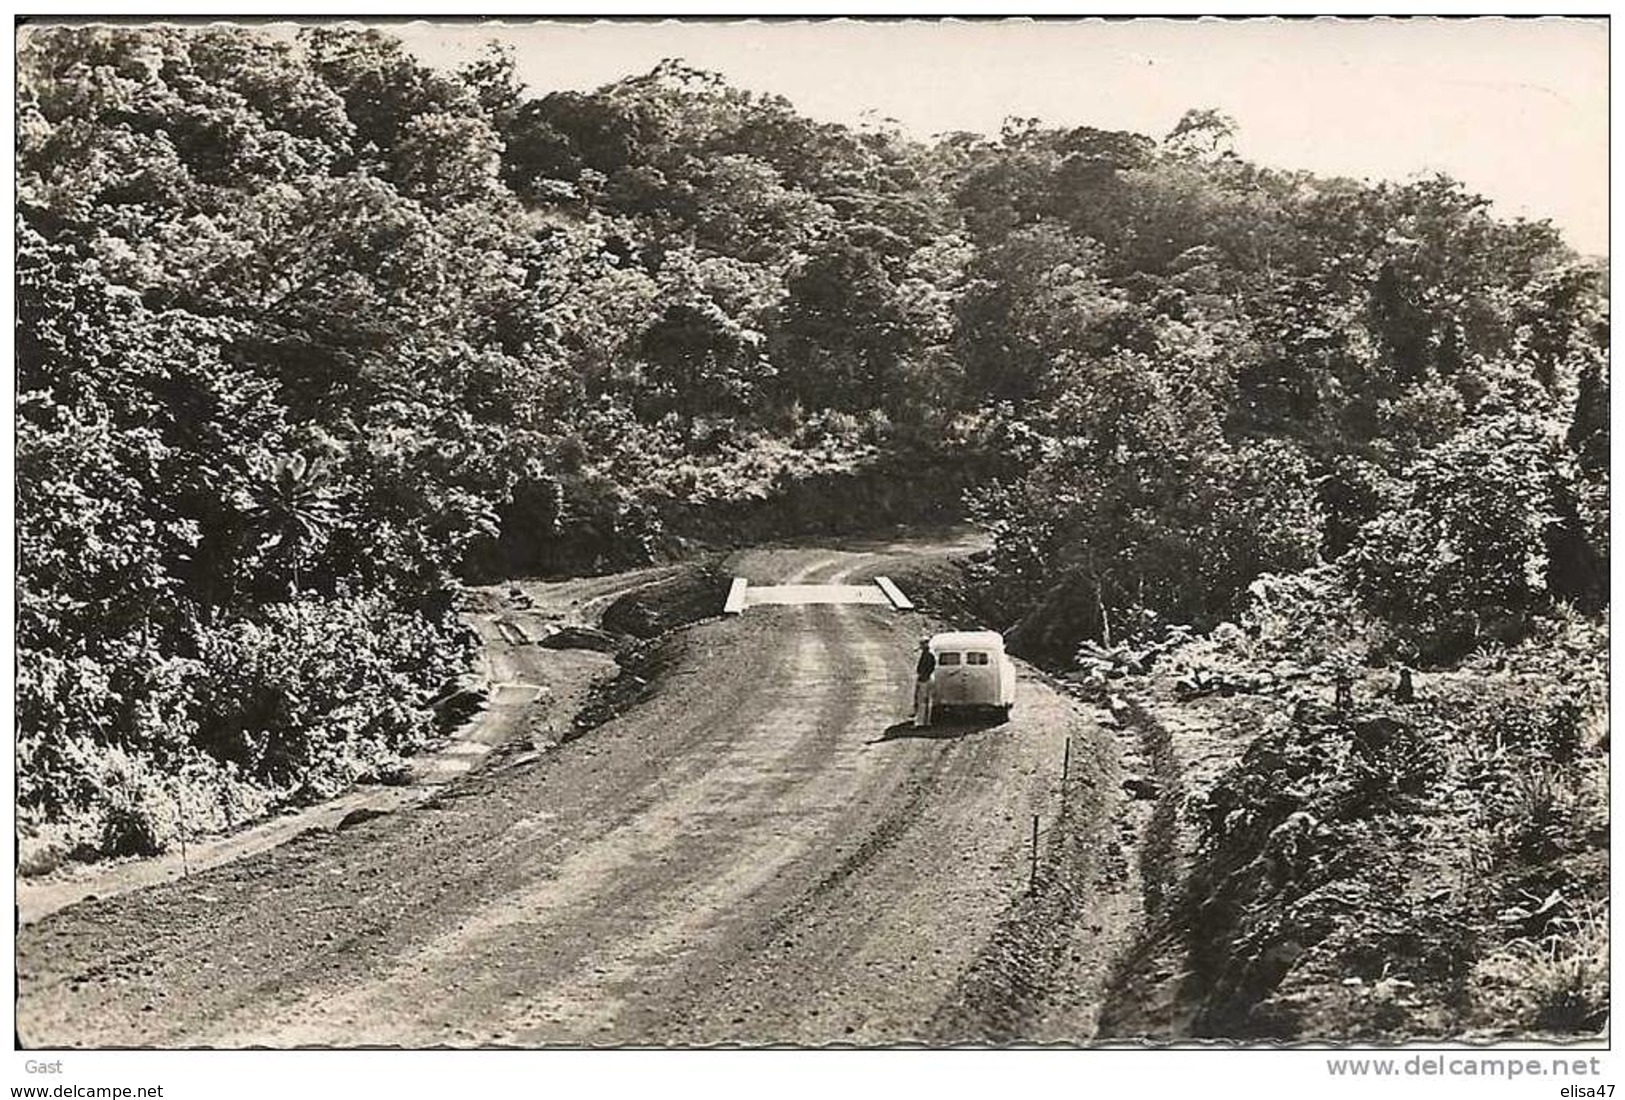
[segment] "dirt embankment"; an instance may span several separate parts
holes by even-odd
[[[617,595],[603,610],[600,622],[605,630],[646,641],[668,631],[719,616],[730,579],[723,570],[721,555],[712,554],[674,568],[654,582],[637,586]]]
[[[864,538],[872,532],[893,525],[906,525],[913,531],[962,521],[965,489],[986,482],[985,462],[966,456],[895,453],[855,469],[835,471],[786,480],[769,495],[698,504],[670,501],[658,508],[671,534],[708,545],[761,545],[778,540],[797,539]]]
[[[679,630],[720,616],[730,578],[721,569],[721,555],[711,555],[673,568],[658,580],[627,589],[603,607],[600,625],[623,640],[615,654],[616,672],[596,679],[573,719],[565,740],[574,740],[653,697],[683,662],[684,650]]]
[[[1307,673],[1293,685],[1183,699],[1192,678],[1176,667],[1134,680],[1125,720],[1139,735],[1162,789],[1140,845],[1148,922],[1118,968],[1101,1026],[1101,1039],[1388,1042],[1421,1039],[1591,1038],[1606,1024],[1606,738],[1581,705],[1583,677],[1551,674],[1565,646],[1542,640],[1490,661],[1415,674],[1414,693],[1397,696],[1393,672],[1368,668],[1354,678],[1348,702],[1338,704],[1332,676]],[[1270,683],[1238,664],[1216,670],[1224,684]],[[1167,882],[1160,907],[1151,891],[1150,868],[1161,866]],[[1183,791],[1176,815],[1161,812],[1176,783]],[[1568,651],[1596,652],[1578,641]]]
[[[1197,838],[1187,809],[1243,751],[1273,703],[1253,698],[1213,698],[1183,702],[1169,694],[1166,675],[1160,685],[1153,679],[1116,685],[1122,705],[1113,712],[1125,745],[1124,759],[1139,799],[1130,804],[1117,827],[1136,854],[1130,874],[1142,900],[1142,920],[1131,943],[1116,962],[1097,1035],[1101,1041],[1176,1041],[1193,1038],[1189,1020],[1194,989],[1193,959],[1206,950],[1206,929],[1188,910],[1197,889],[1191,885]]]

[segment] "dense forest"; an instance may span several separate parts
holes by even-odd
[[[977,593],[1028,656],[1064,667],[1081,642],[1109,646],[1258,615],[1261,592],[1303,632],[1356,621],[1360,657],[1442,666],[1607,610],[1607,266],[1572,253],[1549,223],[1497,220],[1484,200],[1447,178],[1375,184],[1265,168],[1236,157],[1226,116],[1193,109],[1164,137],[1010,119],[997,137],[957,132],[919,141],[888,127],[828,124],[674,61],[591,92],[528,93],[500,48],[453,74],[424,67],[387,33],[318,27],[289,38],[241,28],[33,28],[19,38],[17,262],[18,803],[22,828],[81,855],[158,852],[177,836],[327,796],[425,746],[437,735],[428,704],[471,657],[455,596],[473,578],[617,568],[682,552],[705,519],[846,477],[904,484],[988,528],[994,548],[974,569]]]

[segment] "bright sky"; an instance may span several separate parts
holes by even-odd
[[[1403,180],[1441,170],[1493,200],[1501,217],[1551,218],[1581,252],[1608,253],[1608,28],[1605,20],[1437,20],[1189,21],[1141,19],[1123,22],[960,21],[761,23],[414,24],[395,28],[422,59],[433,64],[458,65],[495,37],[514,46],[521,76],[535,95],[558,89],[587,89],[649,69],[666,56],[722,73],[738,87],[783,94],[810,117],[851,123],[870,110],[921,136],[955,129],[995,133],[1006,116],[1032,116],[1057,125],[1083,124],[1163,136],[1189,107],[1216,107],[1238,121],[1237,152],[1263,164],[1362,178]]]

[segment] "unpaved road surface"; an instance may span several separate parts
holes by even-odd
[[[752,608],[743,618],[704,622],[666,640],[662,689],[621,718],[551,751],[502,754],[418,804],[342,829],[316,829],[285,845],[187,879],[65,909],[19,930],[19,1038],[26,1047],[638,1045],[948,1042],[979,1039],[966,990],[985,987],[989,947],[1026,895],[1031,814],[1056,815],[1064,739],[1089,727],[1073,705],[1024,672],[1011,722],[916,731],[904,725],[919,618],[868,605]],[[784,549],[739,555],[729,567],[757,583],[849,583],[881,571],[906,547],[857,551]]]

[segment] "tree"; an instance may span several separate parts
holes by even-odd
[[[778,326],[778,355],[789,394],[814,408],[854,409],[868,407],[875,394],[895,393],[893,384],[905,359],[918,345],[918,336],[909,325],[883,251],[885,244],[850,233],[845,239],[823,246],[787,278],[785,303]]]
[[[299,42],[313,71],[342,98],[347,116],[354,128],[354,161],[340,164],[371,164],[396,145],[411,118],[427,114],[478,115],[480,106],[475,90],[456,78],[440,74],[416,61],[397,38],[378,30],[343,27],[308,27],[299,31]]]
[[[1355,592],[1369,611],[1385,622],[1395,638],[1434,659],[1454,658],[1485,639],[1510,640],[1520,637],[1530,616],[1542,608],[1550,596],[1549,534],[1559,515],[1553,490],[1568,479],[1550,426],[1526,414],[1508,412],[1484,417],[1450,440],[1430,450],[1406,471],[1393,504],[1365,527],[1346,559]]]
[[[1237,128],[1235,121],[1223,112],[1211,108],[1193,109],[1185,112],[1164,140],[1165,146],[1176,155],[1213,158],[1231,155],[1231,147]]]
[[[321,460],[309,461],[300,453],[264,458],[255,466],[257,484],[250,490],[253,501],[248,513],[250,528],[258,538],[256,552],[267,560],[285,562],[290,570],[291,591],[296,597],[300,590],[301,567],[319,549],[337,522],[337,502],[328,467]]]
[[[1153,623],[1207,621],[1232,610],[1248,584],[1263,571],[1289,572],[1313,563],[1318,549],[1316,511],[1306,462],[1296,449],[1280,441],[1234,446],[1223,439],[1216,410],[1140,354],[1123,352],[1075,367],[1041,430],[1050,438],[1032,469],[976,506],[995,525],[994,569],[1017,582],[1004,597],[1024,614],[1016,639],[1031,654],[1069,656],[1082,637],[1115,640]]]
[[[1100,277],[1101,249],[1051,222],[1012,231],[999,245],[980,249],[968,268],[966,287],[956,303],[957,321],[956,347],[965,364],[968,384],[974,396],[1020,403],[1053,392],[1062,362],[1108,351],[1124,334],[1128,302]]]
[[[452,114],[428,113],[414,116],[404,124],[393,157],[395,178],[402,193],[434,207],[473,202],[494,196],[498,192],[502,145],[497,133],[485,120]]]

